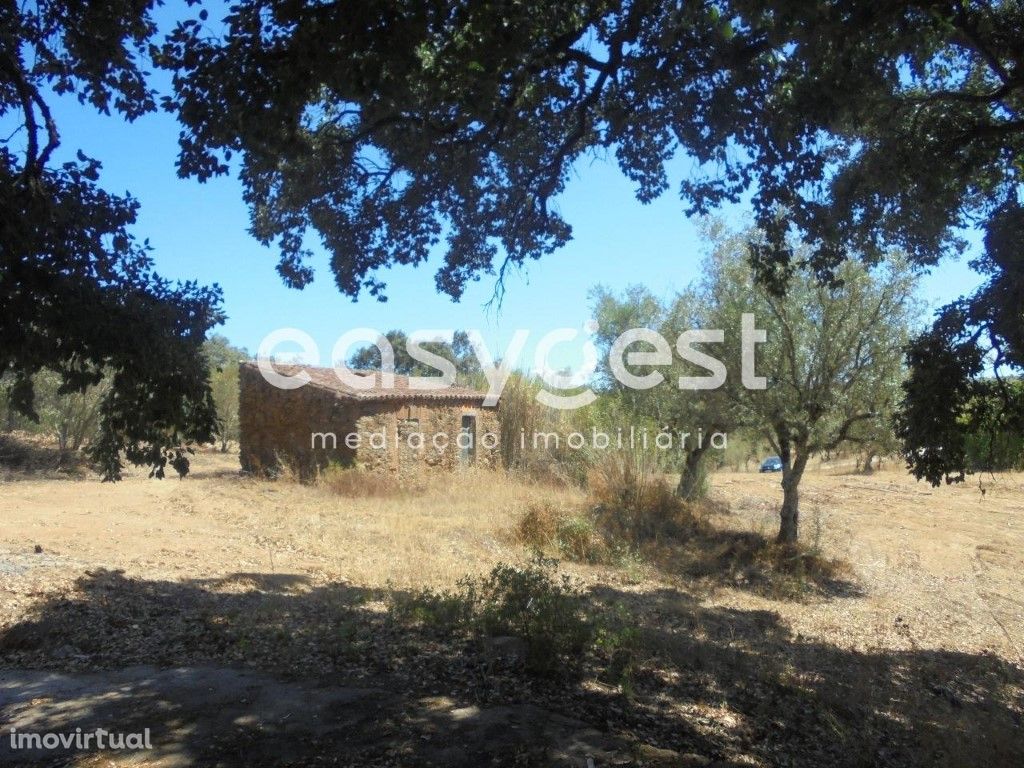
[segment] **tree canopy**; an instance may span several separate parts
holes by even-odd
[[[922,421],[923,403],[946,400],[976,378],[972,365],[956,370],[959,378],[929,379],[926,369],[946,356],[979,355],[1019,370],[1022,317],[1020,158],[1024,156],[1024,7],[1014,0],[761,1],[562,0],[558,2],[377,0],[353,3],[288,0],[236,0],[221,24],[204,8],[183,9],[181,21],[164,37],[149,18],[153,2],[72,3],[0,2],[0,114],[19,114],[23,127],[2,144],[3,267],[1,332],[11,332],[0,367],[29,374],[40,366],[57,367],[73,389],[95,379],[100,363],[116,370],[99,446],[110,475],[117,446],[136,458],[160,455],[141,448],[209,434],[213,412],[200,370],[199,339],[219,317],[217,291],[189,284],[174,287],[155,276],[145,246],[130,237],[136,203],[98,188],[99,165],[87,158],[56,166],[59,132],[46,105],[47,88],[132,119],[160,104],[181,120],[179,173],[203,180],[238,167],[255,238],[280,250],[278,269],[286,284],[300,288],[314,277],[308,260],[311,235],[326,247],[337,286],[349,296],[387,296],[382,272],[391,266],[423,263],[436,248],[444,254],[436,288],[457,299],[469,281],[525,263],[565,245],[572,229],[554,205],[577,161],[612,156],[645,202],[667,192],[672,158],[688,158],[693,170],[677,183],[688,213],[706,213],[727,202],[750,200],[763,237],[750,252],[760,280],[780,292],[790,272],[806,265],[828,281],[849,254],[873,263],[895,246],[914,264],[929,265],[963,250],[962,227],[984,228],[989,285],[951,308],[915,347],[903,433],[913,471],[933,482],[958,470],[955,454],[934,441],[955,426]],[[172,90],[157,98],[143,66],[149,58],[172,75]],[[789,245],[794,229],[808,246],[796,254]],[[28,384],[18,389],[17,403],[31,409]],[[69,340],[54,353],[54,337]]]
[[[453,363],[456,373],[456,380],[461,383],[468,383],[482,372],[468,334],[464,331],[454,331],[451,343],[440,341],[426,341],[417,343],[419,347],[427,352],[441,357]],[[392,347],[394,372],[399,374],[413,376],[437,376],[437,369],[413,357],[409,352],[410,340],[408,334],[398,329],[392,329],[384,334],[384,339]],[[357,370],[380,370],[382,363],[380,350],[375,344],[361,347],[351,354],[346,363],[348,367]]]
[[[180,172],[202,178],[228,170],[231,153],[239,152],[256,237],[281,247],[280,272],[294,285],[310,280],[302,239],[315,231],[335,258],[331,266],[343,292],[382,294],[379,268],[423,261],[442,238],[446,256],[437,287],[455,297],[479,273],[540,256],[568,240],[570,227],[551,206],[576,160],[587,154],[612,154],[645,201],[662,194],[670,185],[666,162],[684,152],[700,164],[679,190],[693,213],[750,195],[767,239],[757,259],[765,269],[788,262],[787,227],[807,230],[811,263],[823,269],[838,263],[850,249],[873,259],[897,245],[915,262],[929,264],[961,247],[956,230],[1015,198],[1024,125],[1017,114],[1023,86],[1022,10],[1017,2],[774,2],[670,3],[654,0],[536,3],[482,1],[462,3],[384,2],[314,4],[249,0],[235,3],[219,36],[197,21],[179,24],[163,50],[162,64],[175,72],[175,93],[165,104],[182,118]]]
[[[131,198],[112,195],[98,186],[100,163],[78,152],[76,159],[56,162],[61,135],[46,101],[51,93],[72,94],[104,113],[114,111],[130,121],[155,106],[141,63],[154,30],[146,3],[0,3],[0,114],[14,130],[0,144],[0,374],[11,378],[10,403],[17,411],[36,418],[33,376],[46,368],[61,377],[58,393],[83,392],[109,374],[110,383],[100,407],[100,432],[89,449],[107,479],[119,477],[122,454],[135,463],[147,463],[161,477],[168,463],[187,471],[184,444],[211,438],[215,413],[201,347],[206,331],[221,320],[219,289],[190,283],[172,284],[155,273],[148,245],[133,235],[138,203]]]
[[[670,185],[668,162],[689,156],[695,169],[679,184],[689,214],[750,198],[763,237],[750,254],[760,278],[779,291],[800,260],[828,281],[847,255],[874,262],[896,247],[914,264],[931,265],[964,249],[963,228],[975,226],[987,232],[980,268],[992,277],[988,286],[950,308],[909,355],[915,371],[901,415],[905,454],[915,474],[934,483],[964,471],[955,453],[936,440],[957,430],[952,416],[938,426],[932,406],[974,385],[970,364],[942,380],[928,375],[946,357],[984,358],[1020,371],[1024,297],[1020,246],[1024,216],[1019,191],[1024,153],[1024,8],[1016,0],[881,2],[750,0],[682,4],[645,0],[432,3],[384,2],[311,4],[249,0],[233,6],[222,35],[211,35],[202,24],[181,24],[164,47],[162,63],[175,72],[175,94],[166,102],[182,119],[180,172],[202,178],[226,171],[231,153],[239,153],[255,236],[281,249],[279,269],[287,283],[300,286],[312,279],[303,242],[314,231],[331,254],[333,274],[343,293],[385,296],[384,267],[423,262],[436,245],[446,254],[435,281],[439,290],[458,298],[469,280],[518,265],[567,243],[572,230],[553,205],[578,159],[611,154],[644,202],[664,193]],[[798,256],[788,245],[793,229],[808,246]]]

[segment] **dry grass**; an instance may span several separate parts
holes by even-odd
[[[165,578],[209,578],[237,573],[297,573],[366,586],[450,586],[467,573],[484,573],[499,562],[516,562],[529,554],[521,541],[542,544],[558,537],[558,519],[579,517],[589,507],[582,491],[526,483],[508,474],[467,472],[433,477],[416,494],[401,490],[364,496],[340,495],[327,487],[240,477],[233,454],[201,453],[188,479],[150,481],[139,471],[118,484],[27,478],[5,485],[0,496],[0,550],[28,558],[38,543],[52,567],[0,572],[0,590],[7,586],[15,609],[40,582],[93,567],[122,568],[128,573]],[[685,589],[714,584],[717,605],[778,610],[800,633],[861,648],[907,646],[907,632],[893,628],[898,615],[913,627],[910,634],[917,645],[992,651],[1018,661],[1024,651],[1024,613],[1018,596],[1024,557],[1024,475],[985,476],[986,496],[973,486],[931,489],[894,470],[863,477],[828,468],[809,472],[804,482],[802,538],[819,561],[803,557],[795,562],[813,572],[832,561],[849,562],[853,572],[831,575],[857,584],[863,598],[796,603],[772,601],[772,590],[757,588],[757,571],[777,554],[764,546],[777,527],[778,476],[724,472],[712,476],[713,494],[732,510],[709,508],[693,516],[698,529],[711,532],[670,547],[649,546],[642,556],[656,568],[645,570],[653,590],[659,582]],[[607,557],[600,566],[571,566],[582,578],[634,584],[639,573]],[[533,521],[538,533],[524,534],[524,512],[547,509],[547,519]]]
[[[329,492],[345,498],[387,498],[392,499],[412,494],[421,493],[425,490],[425,483],[411,479],[405,482],[398,483],[391,477],[359,468],[350,468],[333,465],[319,473],[316,479],[316,485]]]
[[[596,526],[592,516],[582,504],[570,509],[556,504],[547,499],[527,505],[512,527],[512,540],[538,554],[548,554],[579,563],[603,563],[614,562],[614,551]]]
[[[0,496],[0,549],[29,553],[37,543],[46,553],[86,565],[123,568],[128,572],[178,577],[213,577],[239,572],[304,573],[371,586],[449,586],[464,574],[485,572],[499,561],[520,560],[523,551],[508,541],[507,533],[520,509],[546,498],[571,504],[580,498],[579,492],[527,484],[501,473],[470,471],[434,476],[414,486],[366,481],[365,476],[338,472],[312,484],[241,477],[237,470],[237,456],[210,452],[196,456],[192,473],[184,480],[149,481],[142,472],[131,473],[121,484],[71,483],[30,479],[10,485]]]
[[[646,740],[750,765],[929,765],[1004,764],[1024,751],[1020,729],[1024,625],[1019,579],[1024,566],[1024,476],[987,477],[984,497],[975,486],[929,489],[894,471],[863,477],[824,467],[804,480],[802,534],[809,549],[796,552],[771,545],[780,493],[777,476],[726,472],[711,477],[718,505],[673,507],[655,486],[642,494],[656,512],[636,530],[657,535],[636,538],[648,563],[640,578],[613,558],[567,567],[586,584],[594,615],[615,619],[602,628],[593,669],[562,708],[586,720],[645,735]],[[366,486],[354,475],[310,485],[239,477],[232,456],[202,454],[186,480],[148,481],[139,473],[118,484],[30,479],[5,485],[0,496],[0,629],[23,621],[48,600],[56,632],[70,633],[79,620],[84,638],[65,640],[87,652],[86,629],[124,609],[117,633],[137,656],[118,656],[120,646],[97,646],[109,664],[148,659],[152,646],[168,650],[188,641],[194,622],[220,616],[227,623],[203,631],[210,662],[280,664],[294,650],[296,669],[341,669],[339,632],[351,632],[368,654],[379,648],[384,610],[368,601],[384,587],[450,589],[464,574],[487,574],[498,562],[520,562],[529,554],[520,541],[553,542],[560,555],[590,560],[586,519],[596,531],[602,518],[585,516],[596,505],[581,492],[531,484],[506,474],[467,472],[430,478],[414,489]],[[442,653],[438,676],[466,668],[463,645],[427,638],[415,654],[386,660],[410,665],[412,680],[424,673],[419,658]],[[790,586],[831,579],[852,588],[805,592]],[[609,487],[600,491],[606,511],[624,498]],[[403,649],[411,635],[399,626],[388,648]],[[163,622],[170,603],[191,621]],[[104,579],[82,573],[123,568]]]

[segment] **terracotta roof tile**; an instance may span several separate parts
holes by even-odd
[[[355,389],[341,380],[334,369],[274,362],[273,366],[275,371],[284,376],[294,376],[303,370],[309,375],[310,380],[307,386],[313,386],[333,392],[341,397],[364,401],[397,400],[424,400],[469,401],[480,402],[486,397],[486,393],[468,387],[458,386],[450,386],[439,389],[415,389],[410,386],[408,375],[394,374],[393,388],[383,386],[381,371],[351,370],[354,374],[374,377],[374,387],[367,389]],[[247,362],[243,364],[256,370],[256,363]]]

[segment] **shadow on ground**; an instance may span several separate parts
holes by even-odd
[[[62,450],[41,438],[23,433],[0,433],[0,480],[7,482],[38,479],[61,479],[82,480],[88,475],[88,469],[83,456],[76,451]]]
[[[706,502],[698,513],[685,516],[671,527],[668,535],[633,542],[636,550],[644,562],[654,567],[668,580],[684,577],[686,585],[712,588],[724,586],[776,599],[788,600],[846,598],[862,597],[864,593],[857,581],[852,567],[843,560],[830,558],[804,545],[782,545],[760,532],[735,528],[730,525],[728,506]]]
[[[665,590],[640,594],[603,587],[587,593],[588,610],[596,617],[620,616],[626,640],[608,644],[603,628],[591,650],[556,676],[534,677],[508,659],[496,658],[479,638],[404,621],[386,609],[388,595],[346,584],[314,584],[298,575],[241,573],[223,579],[177,582],[133,579],[111,570],[83,575],[73,591],[41,601],[31,618],[4,631],[0,640],[0,709],[4,721],[24,732],[151,729],[155,751],[145,758],[160,765],[550,766],[594,765],[1006,766],[1024,763],[1022,670],[995,656],[913,648],[913,627],[906,628],[910,650],[858,653],[792,635],[774,612],[707,607],[683,591]],[[7,738],[0,740],[0,761],[67,761],[67,755],[12,753]],[[79,755],[83,765],[113,756]]]

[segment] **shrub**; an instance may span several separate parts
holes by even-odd
[[[524,567],[499,564],[485,577],[478,579],[465,579],[461,585],[474,607],[475,623],[481,632],[489,636],[510,635],[522,639],[527,645],[527,666],[534,671],[551,672],[557,663],[579,655],[587,646],[591,637],[591,626],[584,610],[584,595],[567,574],[557,575],[557,561],[538,558]]]
[[[541,501],[529,505],[514,527],[513,534],[515,540],[539,553],[556,552],[559,556],[573,561],[594,563],[606,561],[609,550],[592,517],[584,513],[571,513],[548,501]]]
[[[405,593],[392,590],[389,597],[390,603],[389,607],[392,617],[403,623],[411,622],[442,629],[456,629],[467,626],[472,618],[472,603],[460,591],[422,589]]]
[[[557,574],[557,561],[538,558],[524,566],[497,564],[487,576],[465,577],[459,581],[455,590],[436,591],[427,589],[409,595],[392,598],[391,615],[400,620],[414,620],[449,631],[465,631],[481,637],[512,636],[524,641],[526,649],[525,663],[528,670],[537,673],[552,673],[561,664],[579,656],[589,645],[593,635],[592,625],[585,611],[584,595],[567,574]]]
[[[555,539],[557,550],[561,556],[574,561],[594,563],[602,562],[606,559],[607,548],[593,521],[584,515],[576,515],[562,518],[558,522]]]
[[[683,526],[692,521],[688,506],[676,496],[673,490],[654,469],[643,454],[628,452],[610,454],[591,471],[589,478],[590,500],[600,527],[613,538],[621,541],[640,542],[678,534]]]
[[[516,541],[535,550],[543,552],[554,543],[558,531],[558,527],[565,513],[560,507],[547,500],[529,504],[514,526],[513,536]]]
[[[605,608],[596,623],[594,637],[594,646],[606,656],[607,662],[599,677],[605,683],[619,686],[627,696],[631,694],[633,674],[637,665],[644,653],[643,640],[634,615],[621,603],[613,603]]]

